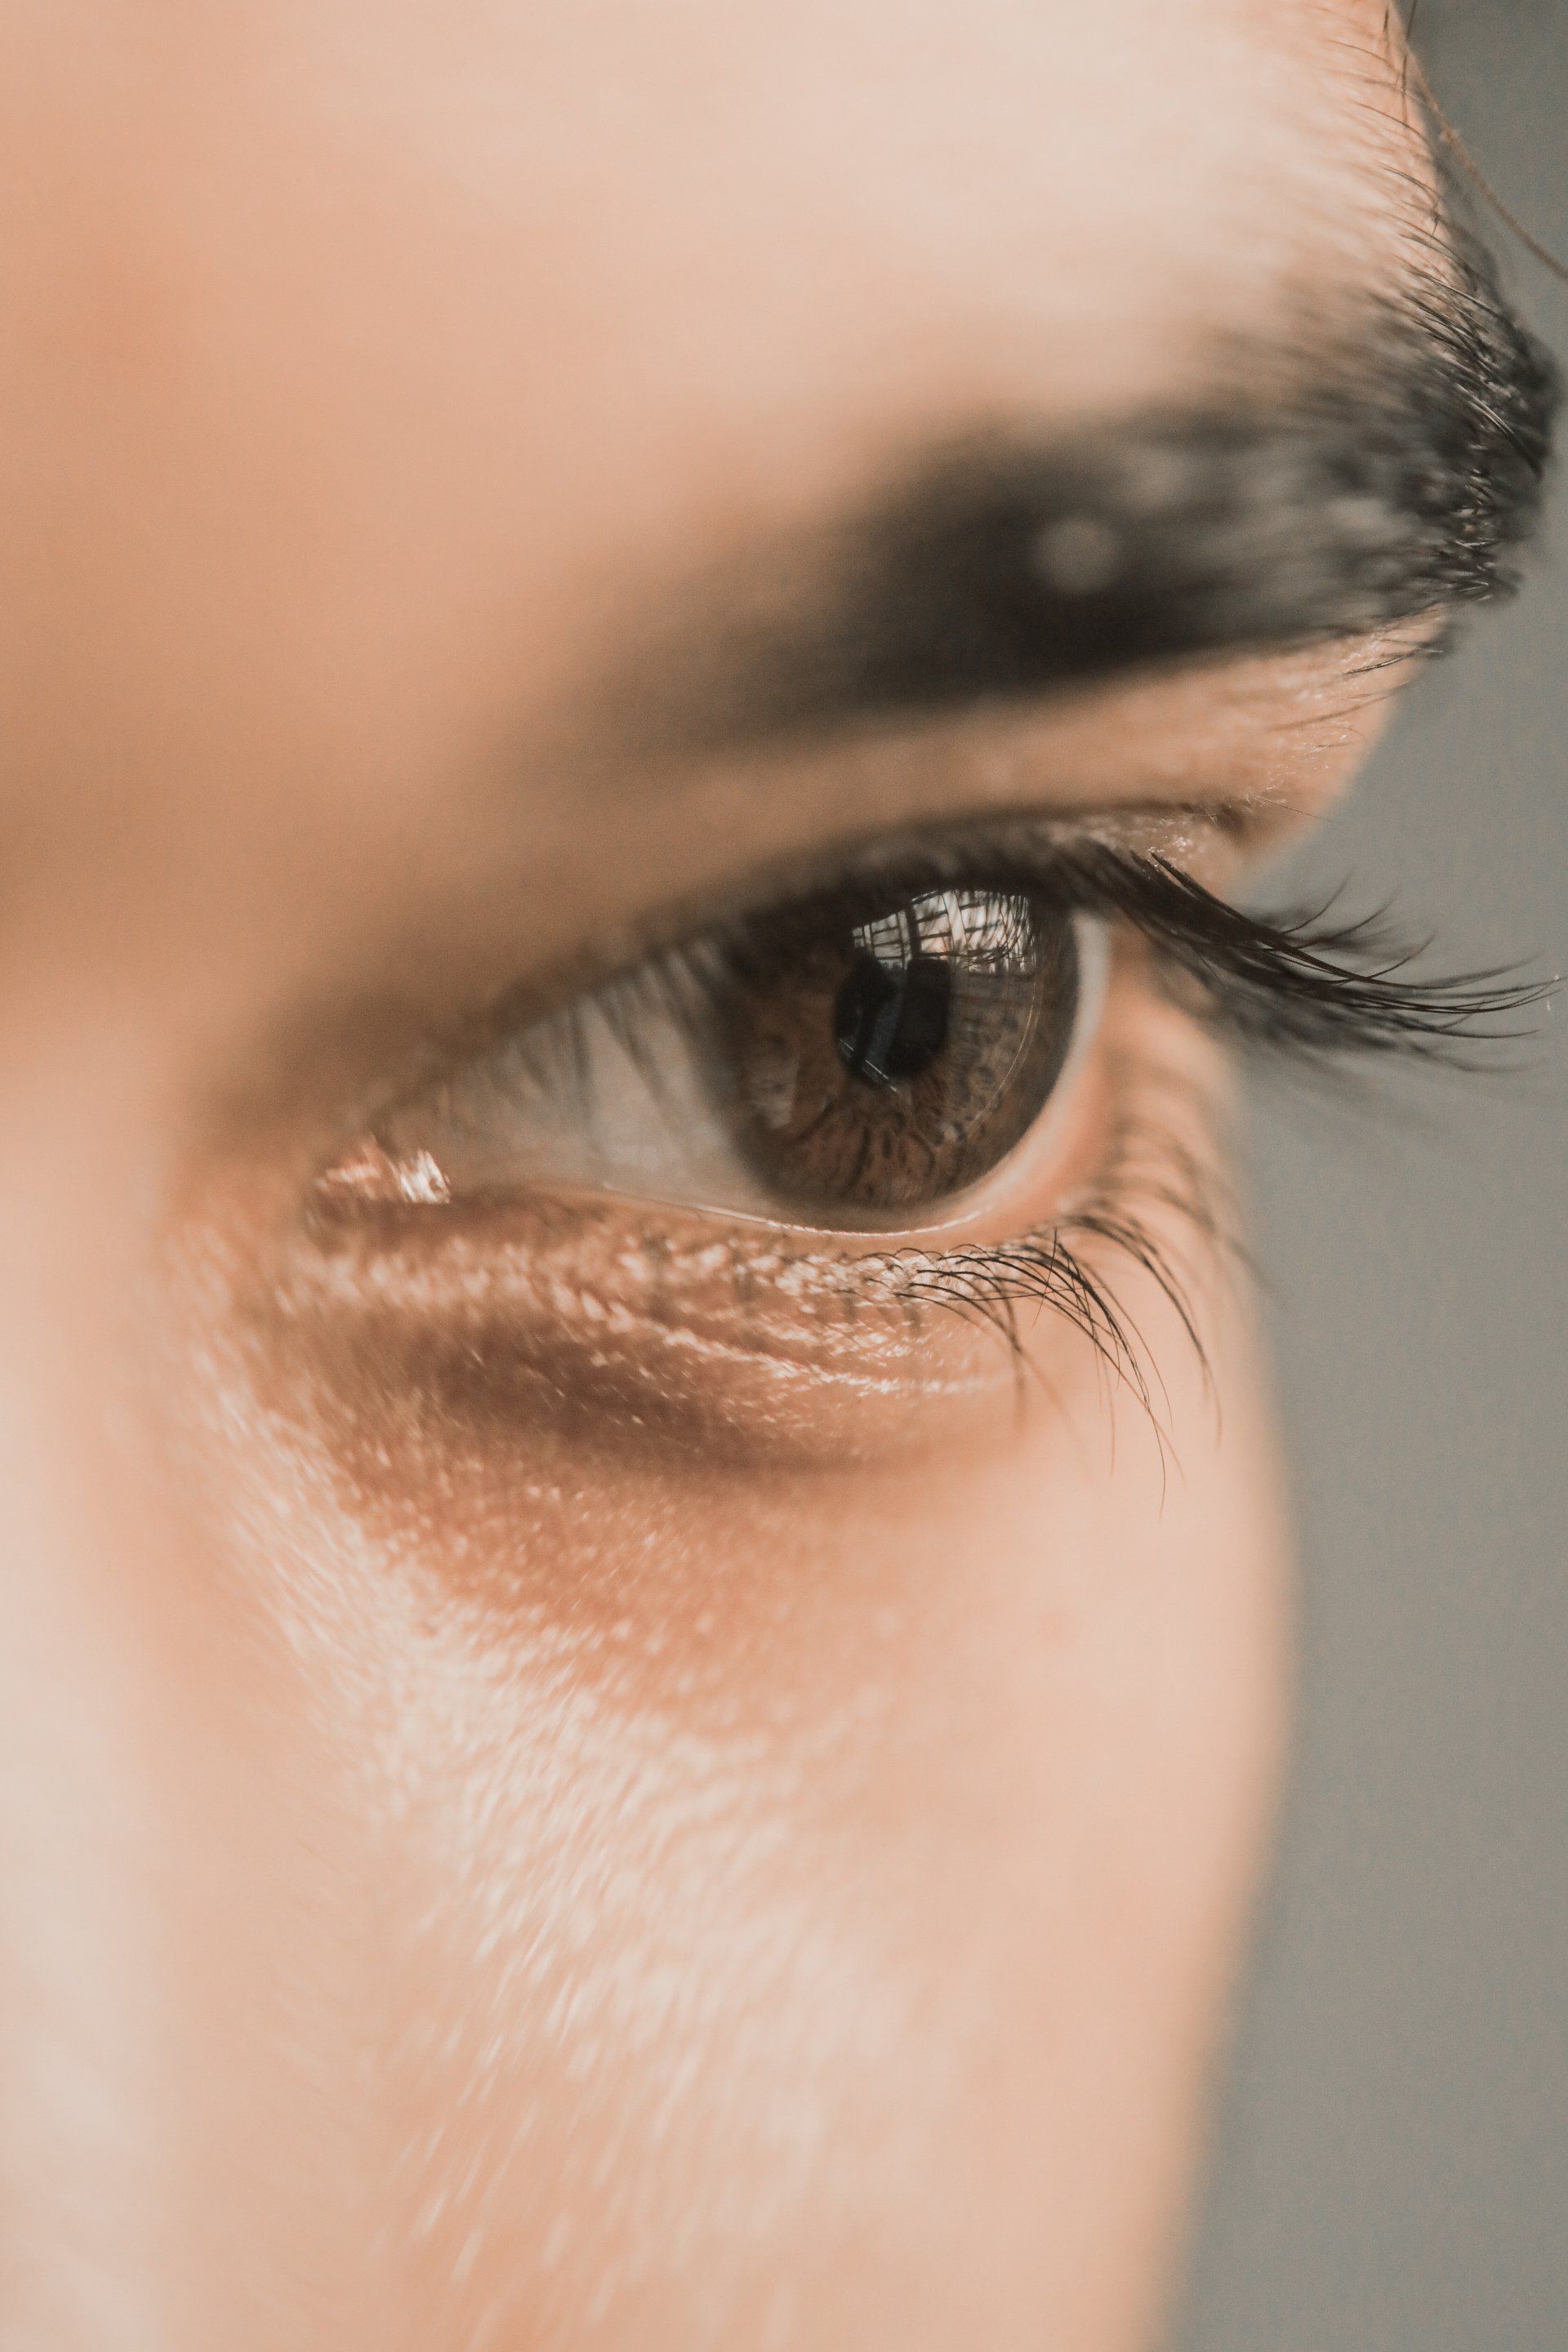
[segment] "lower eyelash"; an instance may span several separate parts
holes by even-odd
[[[992,1330],[1007,1349],[1021,1377],[1039,1371],[1027,1349],[1021,1315],[1043,1308],[1084,1335],[1110,1383],[1128,1389],[1163,1437],[1165,1392],[1151,1346],[1131,1312],[1121,1300],[1109,1262],[1119,1261],[1144,1276],[1171,1310],[1206,1377],[1208,1367],[1190,1269],[1182,1263],[1177,1236],[1184,1232],[1208,1264],[1246,1262],[1239,1216],[1217,1152],[1199,1153],[1188,1135],[1207,1133],[1215,1106],[1204,1093],[1145,1053],[1121,1052],[1110,1071],[1110,1091],[1122,1107],[1100,1171],[1089,1191],[1064,1213],[1013,1238],[944,1250],[906,1249],[839,1261],[853,1287],[896,1298],[916,1313],[931,1310],[957,1315]],[[1163,1102],[1181,1115],[1162,1117]]]

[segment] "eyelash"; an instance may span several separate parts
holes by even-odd
[[[1255,917],[1215,895],[1167,857],[1098,842],[1060,845],[1004,834],[950,854],[929,846],[871,869],[891,892],[975,884],[994,889],[1049,887],[1066,908],[1114,922],[1141,940],[1161,995],[1235,1047],[1282,1067],[1322,1073],[1357,1058],[1396,1056],[1459,1068],[1480,1066],[1468,1047],[1520,1038],[1519,1016],[1549,999],[1552,983],[1512,980],[1501,970],[1420,978],[1413,970],[1422,951],[1399,940],[1384,916],[1338,920],[1331,906]],[[908,1246],[837,1259],[846,1289],[966,1315],[993,1328],[1024,1367],[1019,1308],[1045,1305],[1084,1333],[1109,1373],[1128,1386],[1158,1425],[1158,1376],[1140,1334],[1097,1261],[1107,1255],[1134,1263],[1163,1293],[1201,1359],[1200,1326],[1179,1272],[1153,1230],[1160,1212],[1234,1255],[1237,1231],[1216,1175],[1149,1108],[1171,1076],[1142,1062],[1124,1068],[1118,1093],[1128,1106],[1095,1192],[1059,1219],[1009,1240],[942,1251]],[[652,957],[602,992],[598,1008],[634,1051],[640,1012],[689,1013],[708,1001],[752,933],[745,917]],[[825,896],[817,892],[807,904],[820,916]]]

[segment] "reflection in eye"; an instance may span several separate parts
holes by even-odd
[[[1104,955],[1100,929],[1042,885],[831,891],[669,953],[504,1039],[382,1123],[372,1150],[333,1171],[337,1182],[426,1201],[543,1185],[586,1186],[805,1225],[875,1230],[920,1228],[948,1220],[1038,1129],[1094,1027]]]

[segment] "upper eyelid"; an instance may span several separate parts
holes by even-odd
[[[810,856],[775,861],[742,883],[620,929],[595,951],[584,950],[504,992],[428,1046],[420,1069],[388,1090],[370,1124],[423,1089],[548,1023],[635,983],[655,991],[678,965],[689,978],[705,946],[716,949],[784,909],[865,887],[936,888],[945,883],[1014,882],[1028,887],[1073,874],[1073,860],[1096,852],[1129,866],[1156,860],[1183,872],[1207,855],[1234,863],[1252,814],[1245,803],[1160,802],[1042,811],[1037,806],[881,830]],[[1081,864],[1075,883],[1082,909],[1128,922],[1126,903],[1100,905],[1093,890],[1084,890]]]
[[[514,1024],[545,1016],[644,960],[725,922],[877,867],[890,854],[979,854],[989,837],[1040,845],[1087,837],[1172,855],[1227,890],[1240,867],[1310,822],[1363,751],[1392,675],[1349,707],[1336,688],[1343,661],[1335,656],[1195,668],[1160,680],[1058,701],[1048,710],[986,708],[889,733],[879,728],[750,761],[680,761],[668,773],[578,735],[542,740],[531,754],[567,798],[537,824],[513,756],[487,779],[478,799],[445,812],[442,835],[457,854],[410,863],[368,927],[336,930],[286,999],[265,1013],[249,1093],[299,1118],[306,1091],[321,1149]],[[643,777],[628,815],[624,793],[627,763]]]
[[[665,956],[720,937],[785,907],[859,887],[882,887],[892,878],[925,887],[1013,875],[1035,882],[1046,879],[1075,848],[1097,847],[1188,865],[1212,859],[1228,864],[1243,858],[1256,814],[1245,803],[1155,801],[1107,807],[1086,805],[1042,812],[1037,804],[879,828],[818,851],[767,860],[741,879],[619,925],[598,946],[582,950],[504,992],[467,1030],[470,1039],[543,1018]]]
[[[1353,1054],[1399,1055],[1465,1067],[1468,1045],[1518,1041],[1517,1016],[1551,999],[1556,981],[1511,978],[1518,966],[1426,975],[1418,969],[1425,953],[1394,932],[1385,913],[1336,918],[1332,906],[1283,910],[1273,918],[1247,913],[1205,887],[1184,861],[1159,849],[1114,838],[1117,828],[1098,824],[1073,829],[1032,819],[1020,825],[970,828],[903,861],[890,849],[862,877],[900,893],[980,880],[999,887],[1060,885],[1068,905],[1135,933],[1152,954],[1166,991],[1242,1045],[1313,1063]],[[660,958],[647,962],[648,984],[657,986]],[[856,877],[840,867],[837,887],[854,888]]]

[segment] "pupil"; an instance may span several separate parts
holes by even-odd
[[[839,1057],[851,1073],[868,1085],[894,1087],[921,1076],[942,1051],[948,1041],[953,972],[949,959],[916,953],[906,962],[891,966],[860,948],[835,1001],[834,1039]]]

